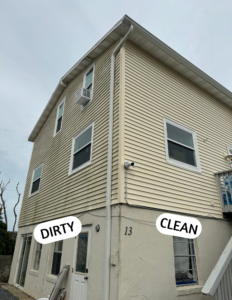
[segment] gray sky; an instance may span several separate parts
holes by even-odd
[[[0,167],[1,174],[0,179],[6,181],[10,178],[11,182],[6,193],[9,221],[9,230],[12,230],[14,219],[12,210],[16,199],[15,185],[20,181],[19,190],[23,193],[33,144],[27,141],[28,137],[60,79],[106,32],[126,14],[184,57],[232,92],[232,0],[226,0],[158,0],[144,1],[130,0],[104,1],[46,0],[35,1],[27,0],[0,0],[0,38],[1,42],[0,53]],[[20,205],[17,210],[19,216]]]

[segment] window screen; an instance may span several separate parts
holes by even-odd
[[[42,248],[42,244],[38,243],[37,242],[37,246],[35,255],[34,268],[35,270],[39,270],[40,261]]]
[[[58,275],[60,271],[60,266],[61,262],[62,252],[63,241],[57,241],[59,242],[55,242],[53,257],[52,268],[51,274],[56,275]]]
[[[32,183],[31,194],[32,194],[39,190],[40,182],[42,171],[42,165],[39,167],[34,171]]]
[[[179,285],[192,284],[197,283],[197,270],[195,253],[194,248],[194,244],[193,239],[189,239],[177,237],[173,237],[174,250],[175,268],[175,272],[176,284]]]
[[[74,144],[73,164],[72,170],[76,169],[82,165],[90,161],[91,157],[92,136],[92,126],[91,126],[75,139]]]

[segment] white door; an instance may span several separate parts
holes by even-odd
[[[71,286],[71,300],[87,300],[87,296],[88,280],[89,280],[88,275],[88,266],[90,246],[90,233],[91,235],[90,227],[83,227],[81,233],[77,236],[75,244],[74,258],[73,263],[72,283]]]

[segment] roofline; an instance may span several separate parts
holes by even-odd
[[[193,64],[183,57],[160,40],[136,22],[128,16],[124,14],[124,17],[117,22],[89,51],[62,77],[53,93],[48,102],[39,119],[33,129],[27,141],[34,141],[37,135],[36,131],[37,127],[40,127],[40,124],[44,122],[43,119],[47,119],[50,110],[53,105],[53,98],[60,97],[60,96],[68,84],[72,79],[68,81],[67,77],[85,60],[89,58],[90,63],[92,59],[89,54],[97,48],[111,33],[121,25],[124,24],[129,26],[132,25],[134,26],[134,31],[145,38],[164,52],[170,57],[177,61],[189,70],[207,82],[219,91],[232,100],[232,92],[227,89],[205,73]]]

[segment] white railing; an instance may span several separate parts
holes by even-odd
[[[219,196],[221,202],[222,210],[225,214],[226,213],[232,212],[232,169],[229,170],[220,172],[218,172],[214,174],[216,178],[218,188]]]
[[[202,290],[202,293],[208,295],[215,296],[215,300],[232,300],[232,238],[231,238],[228,243],[217,263],[214,268],[205,284]]]

